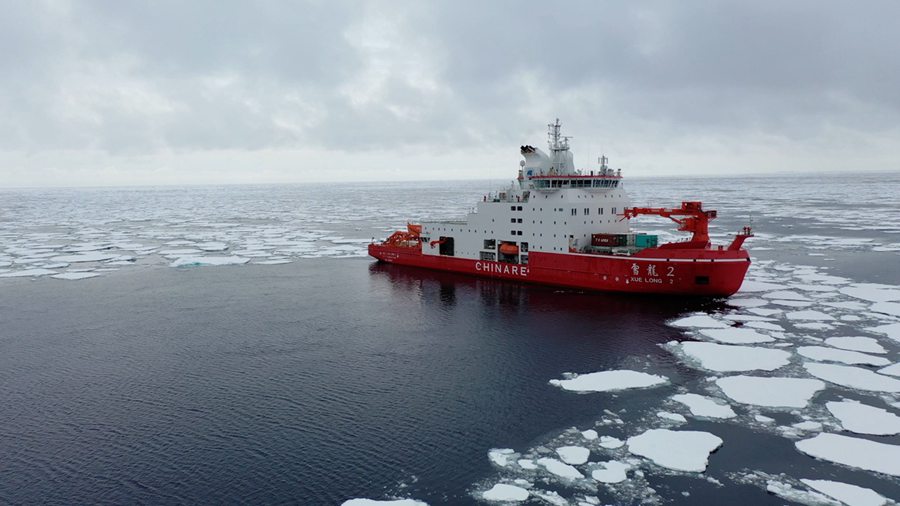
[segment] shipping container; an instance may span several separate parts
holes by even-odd
[[[594,246],[600,246],[609,247],[622,246],[626,245],[627,240],[625,234],[592,234],[591,239],[591,244]]]
[[[658,246],[658,236],[654,235],[642,234],[636,234],[635,241],[634,245],[639,248],[654,248]]]

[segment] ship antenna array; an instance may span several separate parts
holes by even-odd
[[[556,118],[555,123],[548,124],[548,142],[549,146],[552,151],[564,151],[569,149],[569,140],[573,138],[572,136],[560,136],[561,128],[561,124],[558,117]]]

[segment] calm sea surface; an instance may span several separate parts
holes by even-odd
[[[350,498],[413,498],[433,504],[472,504],[495,482],[522,479],[533,489],[556,492],[566,505],[589,495],[605,503],[728,504],[782,504],[787,501],[765,491],[765,476],[795,484],[799,478],[831,479],[870,488],[887,497],[900,498],[900,481],[895,477],[814,459],[794,448],[799,436],[732,420],[689,418],[677,429],[712,432],[725,442],[710,458],[706,474],[672,472],[646,461],[632,462],[642,475],[610,487],[564,482],[547,473],[520,473],[493,466],[487,452],[493,448],[509,448],[520,454],[550,452],[571,426],[625,439],[662,424],[655,413],[676,410],[666,399],[678,392],[704,390],[714,374],[661,345],[685,337],[670,321],[698,311],[720,316],[736,309],[726,301],[579,293],[378,264],[365,257],[365,243],[411,220],[459,216],[500,183],[461,183],[33,190],[0,190],[0,503],[13,504],[338,504]],[[900,284],[900,174],[857,176],[631,180],[628,185],[634,204],[676,205],[680,199],[700,199],[719,212],[713,240],[721,241],[751,219],[759,236],[748,243],[762,281],[821,273],[860,283]],[[587,394],[570,393],[548,383],[565,374],[621,369],[638,370],[667,377],[670,383],[656,388]],[[864,334],[880,340],[890,361],[898,362],[898,343],[866,329],[900,320],[897,316],[859,309],[861,320],[843,319],[827,328],[786,327],[786,340]],[[816,402],[849,397],[898,412],[896,392],[862,392],[829,383]],[[828,412],[812,409],[763,411],[786,427],[805,418],[824,420]],[[646,220],[646,231],[672,231],[666,222]],[[760,412],[732,402],[742,420]],[[205,257],[239,265],[200,265]],[[900,437],[870,438],[898,446]],[[798,287],[799,294],[818,304],[818,298]],[[611,412],[624,423],[609,425]]]

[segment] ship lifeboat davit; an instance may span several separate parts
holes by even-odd
[[[516,255],[519,253],[519,249],[517,245],[513,243],[503,242],[499,248],[499,252],[506,255]]]

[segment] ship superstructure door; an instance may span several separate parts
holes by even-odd
[[[439,254],[443,256],[454,256],[454,238],[441,236],[439,246]]]

